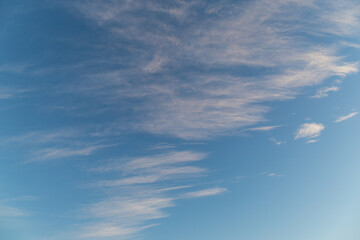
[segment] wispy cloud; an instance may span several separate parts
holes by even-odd
[[[25,211],[15,207],[4,205],[0,203],[0,217],[20,217],[30,215]]]
[[[0,144],[11,148],[15,146],[22,146],[23,150],[22,153],[27,155],[25,157],[27,163],[34,162],[39,162],[65,158],[72,158],[89,156],[102,149],[111,147],[116,145],[113,143],[107,143],[106,139],[95,136],[91,133],[85,131],[79,128],[78,130],[70,129],[63,129],[55,131],[36,131],[17,136],[9,137],[4,137],[0,140]]]
[[[321,132],[325,129],[325,126],[323,124],[319,123],[305,123],[304,125],[303,123],[297,131],[295,137],[295,139],[302,138],[314,138],[320,136]]]
[[[282,177],[285,175],[273,172],[263,172],[260,174],[268,177]]]
[[[74,147],[60,148],[56,147],[46,148],[39,150],[34,153],[34,157],[27,162],[45,161],[62,158],[76,157],[81,156],[88,156],[92,154],[94,152],[100,149],[108,147],[114,145],[92,145],[90,146],[82,146]]]
[[[307,143],[315,143],[319,141],[318,139],[311,139],[306,142]]]
[[[269,131],[274,129],[280,127],[279,125],[274,125],[276,126],[265,126],[250,128],[246,129],[249,131]]]
[[[333,86],[331,87],[327,87],[319,89],[315,95],[311,97],[314,98],[320,98],[327,97],[329,92],[337,92],[340,88],[337,86]]]
[[[165,64],[167,60],[166,58],[158,56],[154,56],[154,57],[143,69],[145,72],[150,73],[155,73],[161,71],[161,70]]]
[[[336,119],[335,122],[336,123],[338,123],[349,119],[356,116],[358,113],[359,112],[353,112],[349,114],[348,115],[342,116]]]
[[[137,1],[104,2],[92,1],[78,1],[74,5],[90,23],[96,24],[114,36],[109,44],[113,46],[123,47],[123,42],[116,39],[130,39],[138,45],[147,45],[150,52],[132,45],[129,60],[133,64],[119,70],[105,71],[87,77],[86,85],[77,87],[80,93],[97,97],[102,104],[106,103],[113,112],[124,107],[118,103],[125,104],[136,110],[136,119],[126,127],[157,134],[167,134],[186,139],[204,139],[223,134],[233,134],[233,130],[253,125],[265,120],[264,113],[271,110],[262,103],[270,101],[295,98],[301,92],[302,88],[314,86],[333,76],[344,77],[359,70],[357,63],[350,63],[336,55],[337,49],[332,45],[314,46],[311,38],[298,38],[296,34],[305,32],[310,35],[329,34],[329,23],[323,19],[325,15],[338,22],[336,17],[339,5],[333,2],[326,11],[320,11],[316,3],[309,1],[305,4],[299,1],[257,1],[245,6],[220,3],[210,6],[217,11],[208,10],[205,15],[201,15],[195,10],[201,7],[209,7],[197,1],[175,1],[169,5],[151,1],[144,5]],[[316,97],[322,97],[336,89],[333,87],[319,91]],[[175,72],[181,72],[181,76],[163,72],[165,66]],[[233,72],[234,68],[258,69],[254,71]],[[198,24],[192,25],[189,19],[196,19]],[[312,22],[303,21],[313,15]],[[188,19],[181,17],[189,14],[193,17]],[[131,14],[135,11],[139,13],[136,18]],[[159,17],[155,13],[166,13]],[[340,9],[349,9],[343,5]],[[153,73],[162,74],[154,77]],[[335,28],[343,26],[339,23]]]
[[[277,146],[278,145],[285,144],[287,142],[285,141],[280,141],[274,138],[270,138],[270,141],[274,142]]]
[[[189,192],[183,195],[183,198],[197,198],[211,196],[220,194],[228,190],[224,188],[208,188],[210,189],[206,189],[193,192]]]
[[[271,172],[273,173],[268,173],[267,176],[270,177],[282,177],[285,175],[275,173]]]
[[[111,180],[100,180],[90,186],[102,190],[106,189],[106,196],[103,200],[84,207],[81,215],[86,219],[90,220],[88,224],[84,224],[82,229],[78,234],[82,238],[99,237],[133,237],[144,229],[154,225],[148,221],[166,217],[168,215],[163,211],[167,208],[175,206],[176,200],[180,198],[192,198],[212,196],[226,191],[226,188],[210,188],[198,191],[189,191],[194,182],[193,179],[206,172],[206,169],[190,165],[205,158],[207,154],[189,151],[170,151],[168,149],[166,153],[140,157],[130,158],[125,158],[107,163],[102,166],[90,169],[91,172],[104,173],[112,171],[121,176]],[[189,182],[190,180],[192,185],[180,185],[179,183]]]
[[[156,144],[149,147],[150,150],[157,150],[172,149],[176,147],[176,146],[171,144],[163,143],[158,143],[160,144]]]
[[[0,100],[11,99],[16,98],[23,97],[25,93],[31,92],[33,90],[28,89],[14,88],[4,87],[0,87]]]

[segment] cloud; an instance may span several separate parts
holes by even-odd
[[[146,72],[151,73],[155,73],[161,71],[161,70],[166,62],[167,60],[168,59],[158,56],[154,56],[153,60],[152,60],[142,69]]]
[[[360,44],[349,42],[341,42],[346,46],[354,48],[360,48]]]
[[[110,142],[110,141],[102,136],[98,136],[91,131],[85,128],[79,128],[75,129],[64,129],[53,131],[35,131],[21,135],[9,137],[4,137],[0,140],[0,144],[9,148],[22,147],[21,154],[25,154],[21,158],[25,158],[27,163],[34,162],[43,162],[57,159],[70,158],[87,157],[102,149],[115,146],[115,144]]]
[[[358,71],[358,64],[345,61],[341,56],[337,56],[337,49],[332,45],[314,46],[312,36],[325,35],[342,27],[339,23],[335,28],[327,21],[329,16],[334,22],[339,9],[349,9],[347,5],[341,6],[332,1],[326,10],[322,10],[316,3],[309,1],[305,3],[297,1],[263,1],[254,1],[248,5],[225,3],[212,4],[211,8],[216,10],[200,14],[197,9],[209,8],[199,1],[175,1],[165,4],[149,0],[145,5],[137,1],[102,2],[94,1],[78,1],[73,5],[82,15],[86,21],[107,31],[114,38],[109,38],[109,45],[129,49],[129,66],[114,70],[105,70],[95,74],[87,75],[83,85],[79,84],[77,92],[89,97],[98,99],[102,106],[107,105],[109,110],[116,112],[120,109],[137,109],[131,115],[135,118],[126,122],[126,128],[156,134],[164,134],[186,139],[205,139],[220,135],[237,133],[234,130],[257,124],[265,120],[264,114],[270,110],[264,103],[271,101],[282,101],[294,98],[306,87],[312,87],[333,76],[343,78]],[[322,97],[331,91],[335,91],[335,87],[320,90],[316,97]],[[128,46],[118,39],[131,40],[135,45]],[[107,61],[106,56],[101,55],[97,58]],[[303,21],[311,16],[312,22]],[[173,71],[164,71],[165,66]],[[298,33],[305,37],[298,39]],[[133,12],[139,13],[135,19]],[[234,69],[245,69],[242,71],[234,71]],[[161,74],[154,77],[153,73]],[[191,18],[181,17],[191,15]]]
[[[305,123],[304,125],[303,123],[297,131],[295,137],[295,139],[302,138],[314,138],[320,136],[321,132],[321,131],[325,129],[325,127],[323,124],[319,123]]]
[[[338,123],[344,121],[353,117],[357,115],[359,113],[357,112],[353,112],[345,116],[342,116],[335,120],[335,123]]]
[[[327,97],[329,92],[337,92],[340,88],[336,86],[331,86],[333,87],[327,87],[319,89],[315,95],[311,97],[314,98],[320,98]]]
[[[90,172],[95,172],[98,174],[113,172],[113,175],[105,175],[107,180],[99,180],[89,186],[92,188],[103,191],[106,193],[102,200],[86,205],[81,211],[81,217],[89,221],[81,225],[81,230],[76,233],[77,236],[85,238],[98,237],[98,238],[113,237],[133,237],[144,229],[150,227],[154,226],[154,220],[163,218],[168,216],[164,209],[175,206],[176,200],[184,198],[193,198],[210,196],[223,193],[226,189],[222,188],[210,188],[198,191],[190,191],[191,187],[196,184],[195,179],[207,172],[207,169],[202,168],[192,165],[206,158],[208,154],[190,151],[173,151],[170,149],[163,149],[164,153],[137,157],[116,159],[108,162],[104,162],[99,166],[90,169]],[[107,178],[113,176],[111,180]],[[190,183],[185,186],[184,183]]]
[[[149,147],[149,150],[158,150],[171,149],[176,147],[175,145],[164,143],[158,143],[160,144],[156,144]]]
[[[197,198],[211,196],[220,194],[228,190],[225,188],[208,188],[210,189],[206,189],[193,192],[186,193],[183,197],[184,198]]]
[[[249,131],[269,131],[279,127],[278,125],[274,126],[265,126],[250,128],[246,129]]]
[[[285,141],[280,141],[274,138],[270,138],[270,141],[274,142],[277,146],[278,145],[285,144],[287,142]]]
[[[312,139],[310,140],[309,140],[305,143],[315,143],[319,141],[318,139]]]
[[[94,145],[90,146],[81,146],[77,147],[59,148],[57,147],[45,148],[35,152],[33,158],[29,161],[31,162],[42,161],[46,161],[54,159],[66,158],[82,156],[88,156],[98,150],[107,147],[112,146],[114,145]]]
[[[1,204],[0,205],[0,217],[20,217],[29,215],[28,213],[18,208]]]
[[[0,100],[11,99],[16,98],[23,97],[25,93],[31,92],[33,90],[27,89],[14,88],[4,87],[0,87]]]
[[[117,161],[114,161],[106,165],[92,169],[92,171],[99,171],[103,172],[108,171],[122,171],[129,172],[141,169],[154,169],[154,167],[160,167],[172,165],[182,163],[197,161],[203,160],[208,154],[189,151],[169,151],[166,153],[153,155],[151,156],[142,157],[125,159],[121,159]]]
[[[284,175],[273,172],[263,172],[259,174],[269,177],[283,177]]]

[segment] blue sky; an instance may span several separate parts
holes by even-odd
[[[121,0],[29,1],[6,1],[1,1],[0,20],[0,238],[10,240],[142,239],[151,240],[186,239],[235,240],[304,240],[358,240],[360,236],[359,143],[359,107],[360,6],[357,1],[313,0],[200,1],[196,0],[152,1]]]

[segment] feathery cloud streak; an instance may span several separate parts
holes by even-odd
[[[356,116],[358,113],[359,112],[353,112],[347,115],[343,116],[342,116],[335,120],[335,123],[338,123],[349,119]]]
[[[144,229],[154,226],[154,220],[163,218],[167,216],[163,209],[175,206],[176,199],[205,197],[216,195],[225,192],[227,189],[218,187],[195,191],[190,191],[191,185],[178,185],[185,182],[195,183],[194,179],[198,177],[207,170],[205,169],[189,165],[205,158],[207,154],[189,151],[168,151],[168,152],[151,156],[113,160],[106,164],[90,169],[91,172],[95,172],[99,174],[114,172],[116,177],[110,180],[100,180],[90,186],[101,191],[106,191],[106,196],[103,200],[88,205],[83,208],[82,213],[83,218],[88,219],[88,223],[83,224],[81,231],[75,234],[81,238],[133,237]]]
[[[267,101],[291,99],[295,97],[302,88],[317,85],[332,76],[344,77],[359,70],[357,64],[347,62],[336,54],[336,49],[331,45],[314,46],[311,40],[305,37],[299,38],[295,35],[305,32],[311,36],[321,34],[324,39],[329,32],[329,24],[325,19],[325,14],[335,21],[339,6],[333,1],[326,10],[318,12],[318,6],[313,1],[256,1],[249,3],[221,3],[209,5],[196,1],[164,3],[149,1],[143,4],[137,1],[112,1],[108,2],[90,1],[77,1],[74,5],[86,18],[99,27],[108,31],[112,40],[109,44],[120,49],[129,47],[117,39],[126,39],[147,48],[131,46],[128,67],[105,71],[87,76],[93,83],[93,87],[78,87],[79,92],[95,96],[104,103],[108,104],[113,111],[118,111],[124,103],[136,109],[135,120],[128,127],[157,134],[168,134],[187,139],[196,139],[207,138],[220,134],[230,134],[231,130],[258,123],[264,119],[263,114],[270,109],[261,104]],[[312,16],[313,22],[304,21],[306,15]],[[328,89],[321,92],[321,96],[336,89]],[[205,9],[205,13],[200,14],[199,9]],[[238,67],[245,71],[234,71]],[[143,103],[134,105],[134,101]],[[174,71],[182,74],[173,75]],[[132,13],[138,13],[136,18]],[[343,27],[339,22],[338,27]]]

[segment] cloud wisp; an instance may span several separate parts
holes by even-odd
[[[337,123],[342,122],[351,118],[355,117],[358,113],[359,112],[353,112],[349,114],[348,115],[342,116],[338,118],[333,122]]]
[[[22,152],[26,154],[24,162],[30,163],[31,162],[40,162],[71,158],[87,157],[102,149],[115,146],[115,143],[110,143],[105,139],[100,137],[94,136],[91,132],[89,133],[80,128],[76,130],[72,129],[65,129],[57,131],[36,131],[21,135],[7,138],[3,138],[0,140],[0,144],[10,148],[14,146],[22,146],[23,150]]]
[[[224,134],[233,134],[233,130],[253,125],[265,120],[264,113],[271,110],[262,103],[276,100],[281,101],[295,98],[303,88],[317,85],[334,76],[341,78],[358,71],[358,64],[348,62],[336,54],[337,50],[333,45],[314,46],[312,39],[304,36],[303,31],[310,36],[320,35],[324,37],[335,30],[329,27],[329,18],[337,23],[334,28],[340,28],[344,25],[337,20],[338,9],[348,9],[347,5],[341,6],[333,2],[319,14],[319,7],[313,1],[267,1],[263,0],[250,3],[245,7],[241,4],[222,3],[207,5],[198,1],[174,1],[170,4],[163,4],[156,1],[148,1],[145,5],[137,1],[102,2],[96,1],[76,1],[72,6],[81,13],[85,21],[106,31],[113,38],[107,43],[120,49],[132,49],[127,60],[129,65],[84,76],[86,84],[75,87],[75,93],[98,99],[101,104],[107,104],[109,111],[120,111],[126,105],[128,109],[136,109],[136,113],[129,114],[135,118],[126,126],[137,131],[144,131],[156,134],[165,134],[187,139],[205,139]],[[317,97],[324,97],[331,91],[337,91],[336,86],[318,91]],[[118,39],[126,39],[137,44],[133,46],[126,46]],[[100,55],[101,61],[108,61],[105,56]],[[311,16],[314,22],[303,21]],[[148,51],[138,46],[147,46]],[[200,15],[199,9],[206,9]],[[136,19],[132,13],[138,13]],[[240,72],[233,69],[245,69]],[[295,36],[302,34],[302,39]]]
[[[21,217],[28,216],[29,214],[29,213],[25,211],[18,208],[6,205],[0,203],[0,218],[5,217]]]
[[[314,98],[320,98],[327,97],[330,91],[331,92],[335,92],[339,91],[340,88],[337,86],[333,86],[331,87],[327,87],[319,89],[315,95],[311,97]]]
[[[269,131],[277,128],[281,126],[278,125],[274,125],[276,126],[265,126],[257,127],[249,128],[246,130],[251,131]]]
[[[189,192],[183,195],[182,197],[185,198],[197,198],[210,196],[215,195],[217,195],[226,191],[228,190],[224,188],[220,188],[216,187],[218,188],[211,188],[203,190],[201,190],[193,192]]]
[[[202,160],[206,158],[207,154],[189,151],[168,151],[164,153],[148,156],[113,160],[103,165],[90,169],[90,172],[100,174],[114,173],[113,179],[103,180],[99,180],[90,187],[106,193],[105,197],[100,201],[88,205],[83,208],[81,212],[82,218],[87,219],[88,223],[82,225],[81,231],[75,234],[82,239],[99,238],[112,238],[116,237],[125,238],[134,237],[143,230],[158,225],[158,220],[168,216],[164,210],[175,205],[177,199],[187,199],[205,197],[221,194],[227,189],[218,187],[205,189],[194,191],[190,190],[198,177],[202,176],[207,170],[199,167],[190,165]],[[189,183],[192,185],[180,185],[185,183]]]

